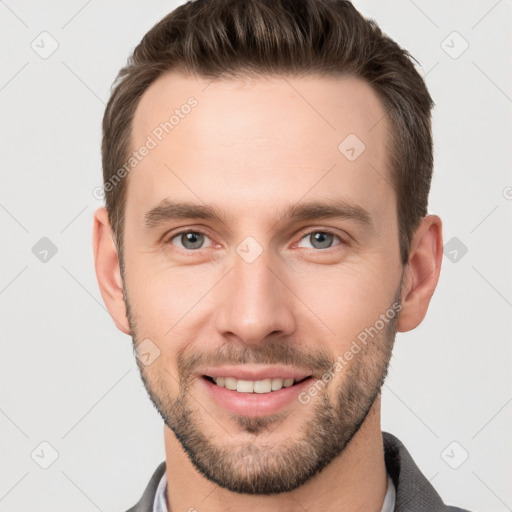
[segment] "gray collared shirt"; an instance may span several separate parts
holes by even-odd
[[[167,477],[165,471],[158,485],[153,506],[153,512],[169,512],[167,506]],[[392,479],[388,473],[387,478],[388,484],[386,493],[381,510],[381,512],[394,512],[395,506],[395,488]]]

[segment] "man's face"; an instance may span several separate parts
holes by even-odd
[[[124,246],[124,289],[133,341],[157,346],[161,354],[149,365],[138,363],[149,396],[195,466],[205,477],[234,492],[269,494],[296,489],[340,454],[365,420],[385,377],[394,339],[402,274],[395,197],[387,164],[388,127],[383,106],[368,84],[353,78],[265,78],[209,81],[168,73],[147,89],[134,116],[132,150],[139,149],[151,137],[156,144],[130,174],[127,193]],[[209,377],[236,377],[246,381],[259,381],[253,394],[242,392],[250,383],[226,379],[224,386],[238,386],[238,391],[219,386]],[[267,388],[285,376],[308,379],[272,392]],[[160,126],[178,109],[178,120],[167,134]],[[192,96],[198,103],[192,108],[182,108]],[[320,380],[330,370],[333,379]]]

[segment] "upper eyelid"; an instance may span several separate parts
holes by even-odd
[[[306,237],[309,236],[314,233],[322,233],[331,235],[338,238],[339,240],[343,242],[343,237],[339,234],[329,230],[321,230],[317,229],[307,232],[303,233],[300,237],[299,241],[300,241]]]
[[[212,238],[204,229],[200,228],[179,228],[180,230],[176,232],[172,232],[175,230],[171,230],[162,235],[160,239],[165,243],[180,235],[188,233],[199,233],[204,235],[210,238]]]
[[[167,237],[165,235],[162,239],[164,244],[170,243],[173,239],[184,234],[189,233],[194,233],[201,234],[208,238],[214,243],[216,243],[207,233],[199,229],[187,229],[180,231],[171,235]]]

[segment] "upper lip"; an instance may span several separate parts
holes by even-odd
[[[213,378],[222,377],[231,377],[240,380],[248,380],[255,381],[278,378],[281,379],[288,379],[293,378],[296,382],[312,375],[309,372],[284,366],[277,366],[245,365],[243,366],[223,366],[207,368],[198,373],[202,376],[206,375]]]

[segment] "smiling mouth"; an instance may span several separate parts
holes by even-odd
[[[281,390],[283,388],[288,388],[312,378],[312,375],[298,380],[292,378],[286,379],[275,378],[271,379],[266,379],[255,381],[238,379],[231,377],[216,377],[214,378],[203,374],[203,378],[216,385],[227,389],[241,393],[265,394]]]

